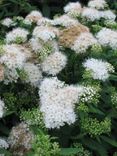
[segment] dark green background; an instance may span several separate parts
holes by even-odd
[[[0,19],[3,19],[5,17],[12,16],[16,16],[21,15],[19,16],[24,16],[30,12],[32,10],[36,9],[40,9],[42,11],[43,15],[48,17],[52,17],[56,14],[64,13],[63,12],[63,6],[69,2],[74,2],[78,0],[71,0],[72,1],[68,0],[0,0],[1,1],[3,1],[4,2],[1,2],[0,9]],[[109,7],[110,5],[111,9],[117,10],[117,0],[107,0],[109,3]],[[88,0],[79,0],[82,4],[87,4]]]

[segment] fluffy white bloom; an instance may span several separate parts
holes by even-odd
[[[39,42],[41,41],[37,38],[32,38],[30,41],[30,45],[33,51],[37,53],[41,53],[39,52],[45,48],[46,50],[46,46],[50,47],[51,48],[47,50],[51,50],[51,52],[59,51],[58,50],[59,48],[57,42],[53,40],[51,41],[45,42],[47,43],[43,42]]]
[[[33,51],[37,52],[42,48],[42,44],[40,43],[38,38],[31,38],[29,42],[31,47]]]
[[[16,44],[11,44],[13,45],[20,50],[20,52],[24,54],[25,56],[26,61],[27,60],[32,57],[32,53],[30,48],[28,46],[30,45],[26,44],[28,45],[23,44],[25,45],[22,45],[18,44],[20,45]]]
[[[37,22],[41,17],[42,19],[42,14],[38,11],[35,10],[33,11],[29,14],[26,16],[26,19],[30,20],[32,22]]]
[[[36,27],[35,28],[33,32],[33,36],[42,40],[46,42],[49,40],[53,40],[56,36],[56,31],[55,33],[56,30],[54,28],[52,29],[49,27],[44,26],[46,27],[42,26],[38,27],[40,26],[38,26]]]
[[[99,93],[100,88],[97,87],[97,88],[93,86],[80,86],[84,89],[83,90],[80,100],[80,101],[84,103],[85,102],[91,102],[93,99],[98,97],[99,96],[98,91]]]
[[[1,138],[0,139],[0,148],[5,148],[6,150],[9,146],[6,140]]]
[[[42,18],[40,18],[37,23],[38,26],[42,26],[51,25],[52,21],[52,20],[44,17]]]
[[[104,9],[105,7],[106,5],[107,7],[107,4],[105,0],[91,0],[90,2],[89,0],[88,7],[99,9]]]
[[[37,66],[32,63],[25,63],[24,68],[25,73],[26,71],[27,77],[26,82],[30,82],[32,85],[37,86],[42,78],[42,73],[39,68],[38,66]]]
[[[42,70],[46,73],[53,75],[55,75],[59,73],[65,66],[67,62],[67,59],[65,55],[60,52],[57,52],[50,54],[44,61],[42,64]]]
[[[78,102],[79,96],[81,92],[81,88],[79,88],[75,86],[68,86],[64,84],[64,83],[60,81],[55,77],[53,78],[47,78],[42,81],[39,92],[41,105],[40,109],[44,114],[44,121],[47,128],[60,128],[60,127],[65,125],[65,123],[69,124],[69,125],[75,122],[76,118],[76,116],[74,110],[74,104]]]
[[[24,18],[23,23],[27,25],[31,25],[32,23],[29,19],[25,19]]]
[[[18,68],[22,68],[23,64],[24,63],[26,59],[25,55],[18,46],[17,46],[13,44],[9,45],[4,45],[3,48],[4,53],[0,58],[0,63],[5,64],[5,67],[6,65],[8,69]]]
[[[63,15],[59,17],[56,17],[52,22],[53,25],[58,25],[62,26],[67,27],[78,25],[79,21],[78,23],[78,20],[73,19],[67,15]]]
[[[105,19],[108,20],[114,21],[116,17],[116,16],[111,10],[107,10],[105,11],[100,11],[100,16]]]
[[[23,28],[16,28],[14,29],[8,33],[6,35],[6,42],[9,43],[20,41],[21,42],[25,42],[27,39],[27,34],[28,36],[29,32]]]
[[[12,19],[10,18],[4,18],[6,19],[2,20],[2,25],[9,27],[14,23]]]
[[[6,68],[5,67],[5,71],[4,76],[5,74],[4,84],[8,85],[10,83],[15,82],[16,83],[19,77],[19,76],[15,68],[10,69]]]
[[[96,36],[100,44],[104,46],[108,46],[111,47],[111,48],[116,50],[117,48],[117,31],[112,30],[107,28],[104,28],[98,32]]]
[[[82,14],[82,16],[86,18],[88,20],[93,21],[98,20],[102,17],[100,17],[100,12],[97,10],[93,8],[84,8]]]
[[[78,36],[73,45],[72,48],[76,53],[85,53],[87,49],[91,46],[95,44],[98,44],[97,40],[95,39],[91,33],[85,32],[83,33],[81,33],[80,36]]]
[[[86,62],[83,63],[83,65],[86,69],[86,71],[90,71],[90,73],[93,78],[94,79],[98,79],[104,81],[109,78],[109,74],[110,72],[114,72],[114,68],[113,67],[110,63],[100,60],[92,58],[88,59],[87,58]]]
[[[78,2],[74,2],[76,3],[68,3],[64,8],[64,12],[69,14],[75,17],[79,16],[79,15],[81,12],[82,8],[80,3]]]
[[[4,102],[0,99],[0,117],[1,119],[4,113],[4,110],[5,106]]]

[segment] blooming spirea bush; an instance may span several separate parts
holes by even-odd
[[[4,18],[0,23],[2,29],[0,41],[0,124],[0,154],[4,155],[23,156],[77,156],[113,156],[117,151],[117,131],[116,127],[117,123],[117,29],[116,16],[113,11],[110,10],[106,0],[90,0],[87,6],[83,6],[79,2],[69,3],[64,7],[64,15],[56,15],[53,19],[49,19],[43,16],[41,12],[37,10],[33,11],[25,17]]]

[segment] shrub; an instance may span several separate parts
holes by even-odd
[[[79,2],[70,3],[65,6],[63,15],[57,15],[52,19],[44,17],[40,11],[34,10],[25,17],[17,16],[10,18],[8,17],[0,21],[1,30],[0,37],[0,117],[1,118],[0,125],[0,154],[19,156],[25,155],[44,156],[99,156],[115,156],[117,152],[117,132],[116,128],[117,110],[117,39],[117,30],[116,15],[109,8],[108,4],[103,0],[94,0],[89,2],[87,7],[83,7]]]

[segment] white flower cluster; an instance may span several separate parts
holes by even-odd
[[[82,17],[84,17],[88,20],[91,21],[100,20],[102,18],[106,20],[109,20],[114,21],[116,17],[116,15],[110,10],[100,11],[94,8],[84,8],[82,12]]]
[[[0,58],[0,63],[5,65],[8,69],[18,68],[22,68],[23,64],[26,60],[26,56],[25,55],[17,45],[13,44],[9,45],[4,45],[3,48],[3,54]]]
[[[38,26],[42,26],[51,25],[52,24],[52,20],[45,17],[43,17],[39,19],[37,23]]]
[[[4,102],[0,99],[0,118],[2,118],[4,113],[5,106]]]
[[[75,15],[75,17],[79,16],[82,10],[81,4],[78,2],[74,2],[76,3],[68,3],[64,8],[64,12],[69,14],[70,15],[74,17]]]
[[[9,27],[15,24],[13,20],[10,18],[4,18],[6,19],[2,20],[2,25],[3,25],[7,27]]]
[[[39,11],[35,10],[33,11],[29,14],[27,15],[25,19],[27,19],[32,22],[38,22],[39,19],[42,18],[42,15]]]
[[[104,9],[107,5],[107,4],[105,0],[91,0],[90,2],[89,0],[88,7],[99,9]]]
[[[59,73],[65,66],[67,62],[67,59],[65,55],[60,52],[56,52],[51,54],[44,60],[44,62],[42,64],[42,68],[43,72],[47,73],[54,76],[55,75]]]
[[[27,75],[26,82],[30,82],[32,85],[37,86],[39,85],[39,83],[42,79],[42,73],[38,66],[33,64],[34,63],[25,63],[24,66],[24,71],[25,71]]]
[[[10,83],[15,82],[16,83],[19,77],[19,76],[15,68],[10,69],[6,68],[5,67],[4,77],[5,77],[4,81],[4,85],[5,83],[6,85]]]
[[[21,46],[14,44],[10,44],[12,45],[5,44],[7,45],[3,45],[2,50],[2,54],[0,58],[0,62],[4,67],[3,72],[1,70],[1,74],[3,73],[4,75],[4,83],[7,84],[10,82],[17,82],[17,81],[19,77],[18,72],[17,74],[17,69],[20,70],[23,68],[24,64],[31,55],[29,51],[25,48],[22,46]]]
[[[100,11],[99,14],[100,12],[100,17],[103,18],[108,21],[114,21],[116,19],[116,15],[110,10],[106,10],[104,11]]]
[[[74,109],[75,105],[74,104],[78,102],[80,94],[81,94],[82,90],[83,89],[76,87],[78,86],[69,86],[60,81],[55,77],[53,78],[45,78],[41,84],[39,92],[40,98],[41,107],[40,108],[41,112],[43,112],[45,125],[48,128],[60,128],[60,127],[65,125],[65,123],[69,124],[69,125],[75,122],[76,118],[76,113],[75,115]]]
[[[5,148],[6,150],[9,146],[9,145],[5,139],[0,138],[0,148]]]
[[[81,86],[83,87],[83,91],[82,95],[80,99],[80,101],[84,103],[85,102],[91,102],[95,97],[96,99],[97,94],[99,90],[100,89],[98,89],[93,86]]]
[[[27,34],[28,36],[29,32],[23,28],[16,28],[6,34],[6,42],[8,43],[21,42],[23,43],[24,42],[27,40]]]
[[[78,36],[73,45],[72,48],[76,53],[85,53],[86,51],[90,46],[98,44],[97,40],[94,38],[92,34],[88,32],[83,32],[85,33],[82,33]]]
[[[23,19],[23,23],[26,25],[31,25],[33,23],[28,19]]]
[[[116,15],[110,10],[103,10],[108,6],[106,1],[104,0],[90,0],[88,3],[88,7],[84,7],[82,8],[81,4],[79,2],[69,3],[64,7],[64,12],[69,16],[77,18],[77,17],[82,16],[80,17],[85,17],[88,21],[92,21],[99,20],[102,18],[104,18],[106,20],[112,20],[114,21],[116,17]],[[64,22],[62,23],[66,23],[68,22]]]
[[[94,79],[98,79],[104,81],[108,79],[109,77],[109,73],[114,72],[114,67],[109,63],[98,59],[90,58],[91,59],[87,59],[83,64],[83,65],[86,69],[87,72],[88,70],[93,78]]]
[[[104,28],[98,32],[96,36],[96,37],[101,45],[106,46],[108,46],[115,50],[117,49],[117,31],[112,30],[107,28]]]
[[[30,44],[33,51],[38,54],[40,60],[44,60],[49,54],[55,52],[55,51],[59,51],[58,45],[56,41],[56,37],[57,37],[59,33],[58,29],[57,29],[53,27],[47,26],[47,25],[45,26],[41,25],[43,26],[39,26],[35,27],[34,31],[33,32],[33,37],[30,41]]]
[[[54,41],[42,42],[37,38],[32,38],[30,41],[30,45],[33,51],[38,54],[38,52],[39,54],[42,50],[44,55],[44,51],[46,56],[46,53],[50,53],[53,52],[58,51],[59,47],[58,49],[58,45],[57,42],[53,40]]]
[[[59,25],[65,27],[75,26],[78,25],[79,21],[78,23],[78,20],[73,19],[67,15],[61,15],[63,16],[57,17],[52,21],[52,25],[58,26],[56,25]]]
[[[35,27],[35,28],[33,32],[33,36],[36,38],[43,40],[44,42],[48,42],[47,41],[55,39],[55,38],[58,33],[57,29],[53,29],[55,28],[51,29],[50,27],[44,26],[46,27],[42,26],[39,26]]]
[[[82,12],[82,17],[85,17],[87,20],[92,21],[99,20],[100,18],[100,16],[99,11],[94,8],[84,8]]]

